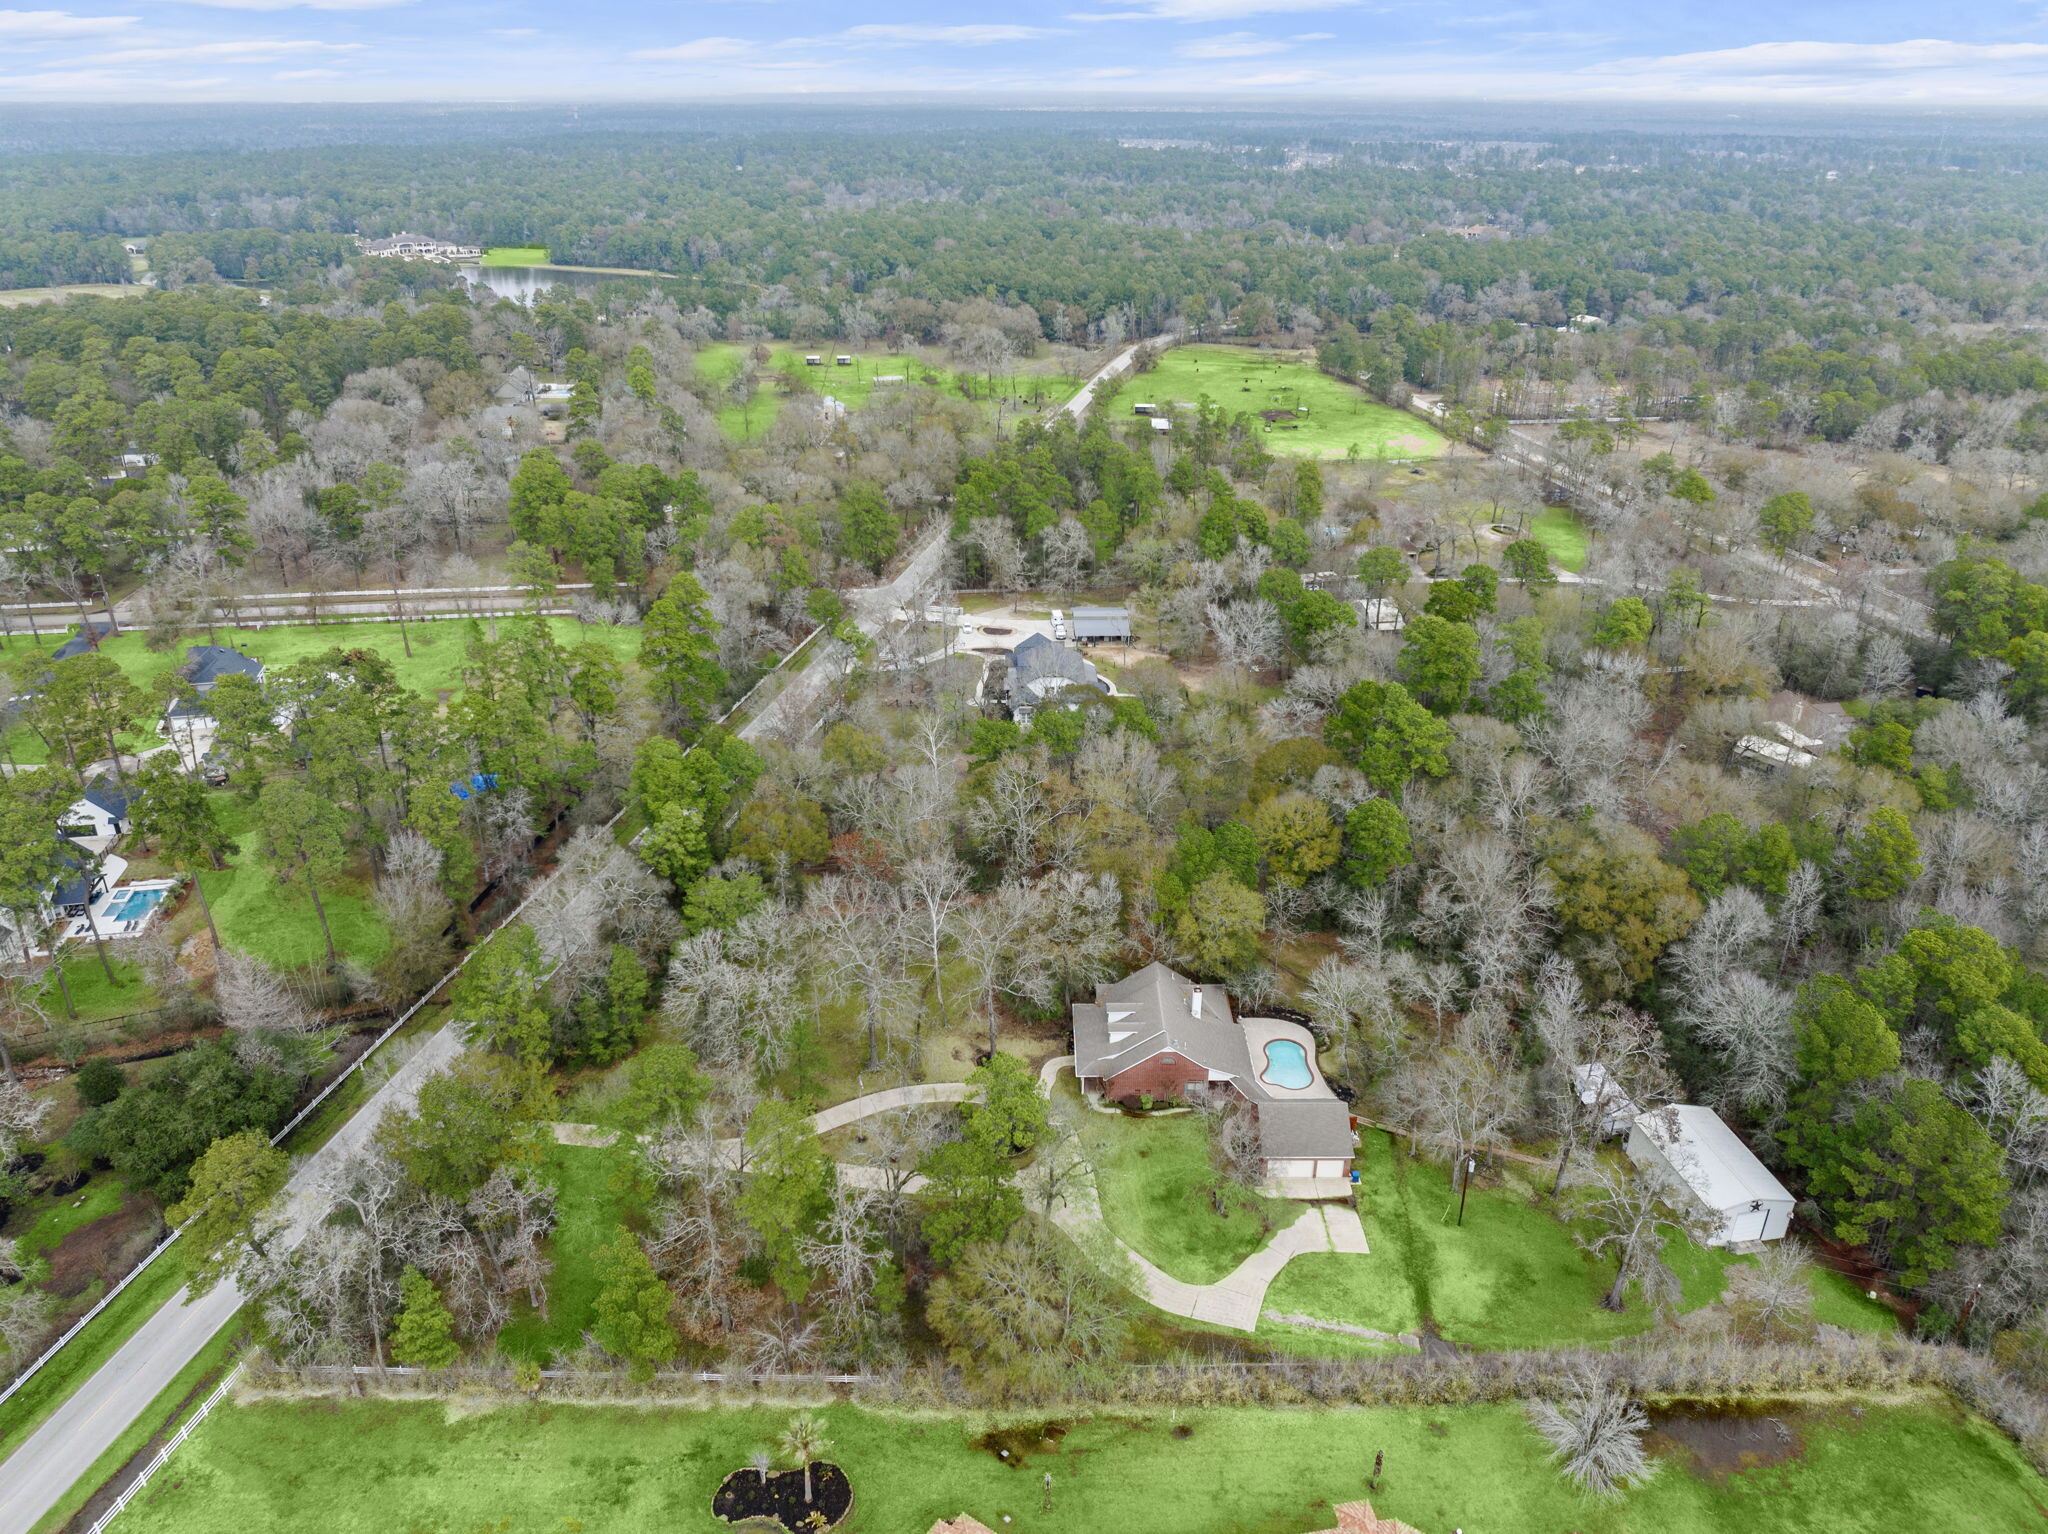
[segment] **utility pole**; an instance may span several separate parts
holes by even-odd
[[[1468,1155],[1466,1159],[1465,1173],[1460,1189],[1459,1211],[1457,1221],[1458,1226],[1462,1227],[1466,1198],[1469,1188],[1470,1178],[1476,1170],[1476,1160]]]

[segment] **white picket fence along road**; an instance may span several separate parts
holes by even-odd
[[[153,1475],[170,1460],[174,1452],[227,1394],[242,1371],[239,1363],[148,1463],[131,1483],[125,1487],[113,1503],[90,1527],[88,1534],[101,1534],[121,1511],[145,1489]]]

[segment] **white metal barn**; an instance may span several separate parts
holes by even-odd
[[[1705,1213],[1712,1231],[1705,1238],[1707,1245],[1723,1246],[1752,1241],[1781,1239],[1787,1232],[1795,1199],[1713,1111],[1701,1106],[1674,1105],[1636,1115],[1628,1137],[1627,1152],[1636,1166],[1686,1192]]]

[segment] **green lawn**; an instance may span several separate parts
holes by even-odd
[[[546,1365],[554,1355],[574,1354],[593,1320],[598,1283],[594,1269],[594,1251],[611,1237],[632,1210],[633,1196],[617,1174],[631,1167],[632,1157],[626,1150],[554,1146],[548,1152],[543,1171],[558,1188],[558,1223],[553,1239],[554,1268],[549,1284],[549,1308],[546,1317],[530,1312],[518,1314],[499,1332],[498,1345],[506,1354]]]
[[[79,1013],[76,1023],[83,1024],[147,1010],[158,1005],[158,998],[138,966],[120,959],[120,943],[109,941],[107,948],[114,979],[110,984],[94,945],[88,940],[67,945],[63,965],[63,980]],[[46,975],[36,997],[58,1031],[74,1021],[65,1014],[63,991],[53,970]]]
[[[716,413],[721,430],[733,440],[747,440],[765,433],[775,420],[784,397],[775,385],[777,375],[793,369],[819,395],[830,395],[855,410],[866,404],[875,389],[877,376],[902,376],[906,386],[923,384],[982,400],[989,384],[983,378],[923,362],[909,354],[851,350],[842,343],[822,342],[812,348],[779,342],[770,345],[771,359],[760,371],[758,385],[748,402],[720,400]],[[1062,374],[1015,371],[994,381],[996,392],[1015,404],[1049,405],[1071,396],[1079,381]],[[749,348],[733,343],[715,343],[702,346],[695,355],[698,375],[722,390],[736,375]],[[802,361],[809,354],[822,357],[822,365],[813,368]],[[841,354],[853,356],[853,365],[840,367],[834,359]]]
[[[550,252],[546,246],[498,246],[485,249],[480,264],[487,267],[527,267],[548,264]]]
[[[1813,1413],[1799,1419],[1801,1457],[1709,1481],[1676,1454],[1647,1486],[1607,1503],[1584,1500],[1560,1479],[1518,1407],[1194,1410],[1155,1416],[1116,1412],[1076,1422],[1055,1450],[999,1456],[972,1443],[989,1425],[986,1417],[892,1416],[839,1404],[821,1410],[830,1461],[846,1468],[856,1492],[847,1534],[914,1534],[965,1510],[993,1528],[1059,1534],[1286,1534],[1330,1525],[1330,1503],[1362,1496],[1375,1452],[1386,1454],[1377,1510],[1434,1534],[1823,1534],[1914,1528],[1978,1534],[2038,1527],[2048,1488],[2007,1439],[1942,1402]],[[708,1509],[716,1485],[783,1430],[792,1412],[758,1407],[645,1409],[542,1403],[500,1407],[335,1399],[222,1406],[122,1517],[131,1534],[227,1534],[317,1526],[325,1534],[490,1530],[497,1534],[556,1534],[579,1529],[615,1534],[708,1534],[727,1529]],[[1042,1475],[1051,1474],[1052,1510],[1044,1511]]]
[[[407,623],[403,637],[397,624],[353,622],[242,630],[222,623],[215,631],[219,641],[276,668],[335,649],[375,651],[389,661],[400,684],[432,698],[440,691],[457,691],[472,619],[445,618]],[[133,630],[105,639],[100,651],[114,659],[130,679],[147,692],[159,676],[184,663],[188,647],[209,642],[204,632],[192,633],[172,649],[156,653],[146,648],[143,631]],[[559,643],[569,648],[591,640],[613,649],[622,661],[631,665],[638,653],[641,630],[632,626],[587,625],[567,616],[546,619]],[[3,743],[8,759],[24,765],[45,763],[48,755],[40,738],[23,723],[7,734]],[[143,749],[163,743],[151,728],[122,738],[123,749]],[[56,649],[74,630],[47,635],[43,649]]]
[[[1083,1109],[1079,1113],[1083,1144],[1096,1169],[1098,1192],[1105,1221],[1113,1233],[1169,1274],[1191,1283],[1210,1283],[1222,1278],[1265,1244],[1269,1236],[1252,1210],[1234,1205],[1227,1218],[1218,1218],[1204,1189],[1212,1177],[1206,1130],[1198,1114],[1148,1118],[1106,1115]],[[1291,1224],[1307,1207],[1296,1201],[1261,1200],[1276,1230]]]
[[[1578,517],[1568,509],[1553,507],[1542,512],[1530,525],[1529,535],[1546,547],[1555,563],[1567,571],[1578,573],[1584,569],[1590,544],[1590,534]]]
[[[49,1255],[70,1233],[119,1210],[129,1190],[116,1174],[106,1171],[93,1177],[83,1189],[59,1199],[37,1213],[32,1223],[20,1235],[21,1250],[28,1256]]]
[[[1373,400],[1364,391],[1321,372],[1312,362],[1286,354],[1219,345],[1190,345],[1167,350],[1153,371],[1130,376],[1104,406],[1111,421],[1130,421],[1133,403],[1149,402],[1167,409],[1197,402],[1205,395],[1229,413],[1307,406],[1310,414],[1261,433],[1262,444],[1277,454],[1343,459],[1355,444],[1361,457],[1380,459],[1434,458],[1445,450],[1448,441],[1427,422]]]
[[[282,888],[259,851],[254,806],[232,789],[213,794],[219,822],[236,844],[227,870],[199,875],[223,943],[249,952],[273,966],[288,969],[326,961],[326,952],[319,916],[300,882]],[[390,937],[365,879],[345,875],[322,888],[321,897],[337,952],[368,963],[384,956]]]
[[[1572,1230],[1529,1197],[1547,1190],[1549,1178],[1533,1168],[1515,1167],[1504,1186],[1476,1184],[1469,1195],[1463,1227],[1455,1224],[1457,1200],[1446,1168],[1410,1157],[1383,1131],[1369,1131],[1361,1148],[1360,1208],[1372,1253],[1365,1256],[1323,1253],[1295,1258],[1268,1290],[1265,1309],[1398,1333],[1416,1330],[1429,1315],[1447,1340],[1488,1349],[1607,1342],[1648,1330],[1655,1316],[1638,1303],[1617,1314],[1599,1304],[1613,1275],[1610,1263],[1592,1261],[1574,1242]],[[1681,1279],[1683,1311],[1719,1301],[1729,1269],[1749,1259],[1680,1239],[1667,1248],[1667,1259]],[[1895,1317],[1837,1275],[1815,1269],[1816,1317],[1831,1324],[1869,1332],[1894,1330]]]

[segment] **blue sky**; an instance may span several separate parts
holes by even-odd
[[[1884,0],[1658,0],[1597,4],[1571,0],[1019,0],[978,7],[924,0],[575,0],[110,0],[63,9],[0,9],[0,97],[153,100],[681,100],[852,92],[939,93],[970,101],[1059,91],[1133,99],[1227,95],[1278,98],[1473,96],[1667,101],[1756,99],[1879,106],[1955,102],[2048,104],[2048,0],[1970,0],[1947,6]]]

